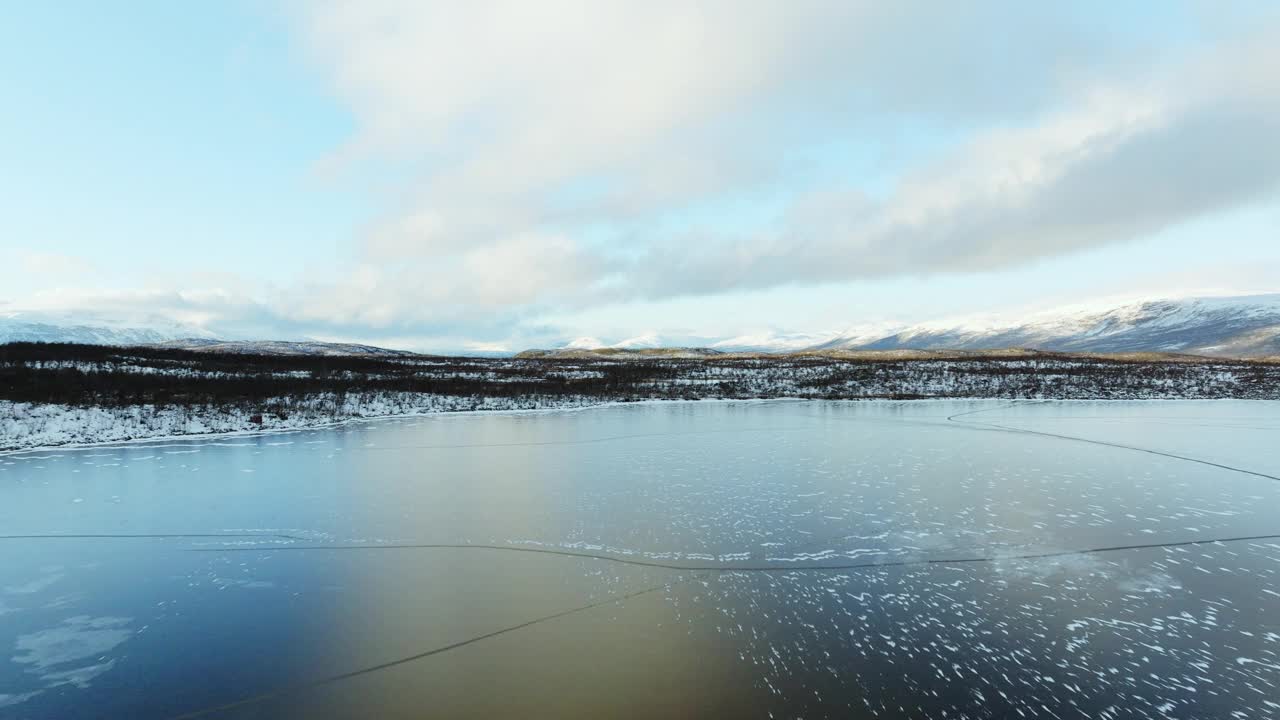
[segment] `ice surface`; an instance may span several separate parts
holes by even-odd
[[[412,718],[428,705],[451,717],[590,714],[605,716],[720,715],[931,717],[1268,717],[1280,677],[1280,537],[1274,510],[1280,498],[1267,440],[1280,422],[1276,403],[1230,401],[1110,403],[745,403],[652,404],[558,413],[420,417],[270,435],[9,454],[0,462],[0,648],[0,704],[34,717],[77,717],[88,710],[130,717],[168,717],[263,694],[264,700],[217,717],[351,717],[376,707],[379,717]],[[1259,474],[1146,452],[1167,449]]]

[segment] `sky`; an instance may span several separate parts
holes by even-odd
[[[428,351],[518,350],[588,336],[608,343],[651,334],[668,340],[780,333],[822,333],[975,314],[1014,314],[1105,300],[1280,291],[1280,5],[1268,2],[965,2],[571,0],[440,2],[426,0],[162,2],[57,2],[0,4],[0,316],[191,328],[222,337],[356,341]]]

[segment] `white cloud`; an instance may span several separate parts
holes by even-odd
[[[307,48],[356,117],[358,133],[343,151],[343,161],[393,163],[408,176],[391,214],[365,238],[371,266],[411,267],[426,289],[383,277],[374,293],[409,292],[418,305],[503,307],[594,302],[922,272],[984,270],[1131,238],[1173,222],[1249,200],[1270,187],[1277,165],[1259,169],[1244,161],[1275,131],[1274,52],[1230,52],[1224,39],[1192,60],[1174,53],[1125,55],[1123,41],[1091,28],[1093,10],[991,3],[952,8],[935,4],[839,2],[479,2],[466,4],[386,1],[303,3],[292,12]],[[899,116],[942,127],[988,124],[946,155],[897,170],[898,184],[888,200],[873,200],[857,183],[807,192],[776,226],[679,238],[664,234],[657,220],[705,201],[762,188],[786,194],[779,171],[794,151],[889,125]],[[591,240],[591,230],[605,224],[613,232],[609,244]],[[389,320],[400,311],[391,306],[366,315]]]
[[[754,235],[719,237],[694,246],[676,241],[656,248],[633,271],[636,292],[650,297],[920,273],[987,271],[1108,244],[1132,240],[1201,215],[1273,198],[1280,176],[1280,83],[1280,51],[1260,43],[1200,57],[1162,73],[1096,86],[1029,124],[985,130],[948,154],[907,172],[887,199],[877,202],[856,188],[812,193],[797,202],[780,226]]]
[[[310,60],[354,118],[354,135],[326,161],[338,173],[351,166],[387,184],[386,212],[366,229],[351,265],[287,288],[244,284],[232,278],[167,278],[148,291],[50,290],[21,298],[24,309],[91,308],[95,313],[170,319],[238,337],[435,338],[509,346],[555,333],[536,319],[610,303],[878,278],[991,271],[1148,236],[1165,227],[1271,197],[1280,176],[1280,64],[1271,40],[1280,23],[1242,8],[1213,9],[1229,20],[1199,25],[1197,37],[1169,39],[1160,18],[1075,4],[875,2],[854,0],[761,1],[487,0],[465,3],[412,0],[321,0],[288,4],[287,21]],[[875,158],[876,172],[830,170],[844,159],[828,148],[852,146]],[[752,224],[717,207],[757,203],[782,209]],[[23,261],[56,274],[60,261],[50,254]]]

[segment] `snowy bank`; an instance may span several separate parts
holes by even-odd
[[[412,393],[378,393],[374,394],[349,394],[339,403],[330,395],[298,401],[275,399],[272,404],[288,410],[280,413],[259,413],[229,406],[166,406],[142,405],[119,407],[80,407],[58,404],[0,402],[0,451],[115,442],[176,436],[219,434],[311,428],[364,418],[474,411],[505,411],[579,408],[604,404],[602,399],[582,397],[473,398]]]

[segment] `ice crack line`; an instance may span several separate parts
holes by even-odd
[[[688,572],[817,572],[967,563],[988,563],[1011,560],[1030,560],[1094,554],[1130,550],[1167,548],[1249,541],[1280,539],[1280,533],[1220,538],[1184,540],[1150,543],[1118,545],[1084,549],[961,558],[939,558],[835,564],[806,565],[776,564],[750,566],[726,564],[694,565],[627,558],[609,555],[543,548],[534,548],[506,545],[415,543],[364,545],[320,545],[265,547],[194,548],[187,551],[221,553],[232,552],[329,551],[418,550],[446,549],[451,550],[479,550],[532,553],[596,560],[628,565]]]
[[[1280,539],[1280,534],[1110,546],[1080,550],[1049,552],[1008,556],[869,563],[800,567],[763,566],[759,567],[734,567],[708,566],[700,568],[655,563],[564,551],[504,546],[443,545],[312,546],[274,549],[313,550],[337,549],[352,550],[372,549],[461,548],[539,552],[682,570],[689,572],[699,571],[742,572],[792,572],[845,570],[939,564],[990,563],[1006,560],[1027,560],[1141,549],[1165,548],[1258,540]],[[411,655],[310,681],[277,689],[221,705],[202,709],[176,716],[171,720],[188,720],[263,702],[325,686],[447,652],[535,625],[662,590],[667,590],[692,578],[686,577],[632,592],[614,596],[512,625],[464,640]],[[204,552],[251,550],[249,548],[193,550]]]
[[[176,716],[171,720],[189,720],[310,690],[441,654],[505,634],[603,606],[620,603],[633,598],[671,587],[676,582],[668,582],[628,593],[612,596],[573,608],[542,616],[460,641],[407,656],[350,671],[280,688],[221,705],[202,709]]]
[[[958,413],[947,417],[948,421],[970,426],[985,427],[1006,432],[1035,435],[1145,453],[1217,468],[1271,480],[1280,481],[1280,476],[1273,475],[1188,456],[1119,443],[1001,425],[974,421],[958,420],[956,418],[1011,408],[1019,404],[1016,403],[1004,406]]]

